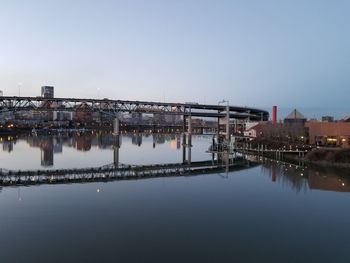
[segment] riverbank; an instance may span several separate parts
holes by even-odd
[[[256,139],[251,142],[251,147],[259,147],[263,146],[269,149],[282,149],[293,150],[297,149],[306,151],[305,157],[300,157],[286,153],[287,154],[283,154],[283,158],[288,160],[301,161],[318,166],[329,167],[350,168],[350,149],[330,148],[315,148],[300,141],[292,142],[282,141],[267,139]],[[265,153],[263,154],[268,155],[272,158],[274,157],[274,154],[270,153],[271,154]]]

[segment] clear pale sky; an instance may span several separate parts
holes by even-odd
[[[226,99],[233,105],[243,105],[259,107],[269,107],[274,104],[284,107],[311,107],[318,108],[341,107],[348,111],[350,82],[350,1],[328,0],[224,1],[190,1],[152,0],[136,1],[131,0],[119,1],[49,1],[30,1],[0,0],[0,90],[4,90],[4,95],[18,95],[19,88],[22,96],[39,96],[41,85],[54,85],[56,97],[85,97],[183,102],[192,101],[217,104],[219,100]]]

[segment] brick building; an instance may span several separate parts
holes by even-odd
[[[309,144],[328,146],[339,146],[343,148],[347,148],[350,147],[350,122],[306,122],[305,126],[308,130],[309,138]]]

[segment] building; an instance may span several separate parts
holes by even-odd
[[[344,148],[350,147],[350,122],[307,122],[304,126],[308,129],[309,139],[309,143],[311,144],[323,146],[336,146]]]
[[[92,114],[92,112],[91,112],[88,104],[84,102],[82,103],[76,107],[76,110],[74,115],[73,118],[74,121],[85,125],[86,124],[91,123],[93,119]]]
[[[350,116],[346,116],[341,120],[345,122],[350,122]]]
[[[321,122],[333,122],[334,121],[334,117],[330,116],[322,116],[321,120],[323,121]]]
[[[54,87],[52,86],[42,86],[41,89],[41,96],[44,98],[54,98]]]
[[[73,114],[72,112],[64,111],[54,111],[53,114],[53,120],[58,121],[71,121],[73,118]]]
[[[245,131],[244,132],[244,136],[254,138],[260,137],[263,133],[263,124],[261,123],[255,123],[255,125],[253,125],[252,123],[247,126]]]
[[[154,124],[164,124],[165,122],[165,115],[162,113],[154,113],[153,116],[153,120]]]
[[[13,111],[2,110],[1,112],[0,110],[0,123],[5,123],[7,121],[12,121],[14,119],[14,115]],[[12,102],[7,102],[9,103],[4,102],[5,108],[7,107],[11,107],[12,106]],[[1,89],[0,91],[0,97],[4,96],[3,95],[3,91]]]
[[[131,114],[131,118],[130,123],[133,124],[138,125],[142,123],[142,113],[140,112],[132,112]]]
[[[302,114],[296,109],[294,109],[290,114],[285,117],[284,122],[284,124],[289,125],[299,125],[304,126],[305,123],[307,119],[305,118],[303,114]]]

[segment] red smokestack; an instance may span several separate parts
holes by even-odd
[[[276,125],[277,121],[277,106],[273,106],[272,109],[272,124],[275,125]]]

